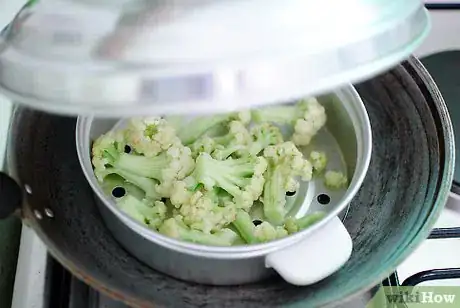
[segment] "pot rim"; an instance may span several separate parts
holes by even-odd
[[[265,243],[226,247],[197,244],[176,239],[163,235],[158,232],[145,227],[118,209],[115,203],[105,195],[97,181],[94,173],[84,166],[88,164],[92,167],[90,153],[85,151],[82,141],[89,141],[89,128],[95,116],[78,116],[76,124],[76,144],[78,159],[83,172],[88,182],[99,201],[105,206],[124,224],[129,228],[146,239],[169,249],[192,255],[217,259],[238,259],[256,257],[263,255],[293,244],[324,227],[331,219],[339,214],[351,201],[359,190],[366,175],[370,164],[372,149],[372,135],[370,122],[367,111],[361,98],[353,85],[349,84],[332,92],[343,102],[347,97],[352,104],[343,104],[351,118],[357,141],[357,163],[348,188],[344,196],[330,212],[322,219],[306,229],[286,237]]]

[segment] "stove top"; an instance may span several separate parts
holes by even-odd
[[[50,256],[46,252],[45,246],[31,230],[24,226],[21,238],[21,246],[19,256],[17,273],[12,308],[82,308],[126,308],[129,307],[99,293],[74,277]],[[460,244],[458,240],[460,236],[460,211],[447,207],[437,223],[429,239],[397,269],[395,273],[383,281],[381,285],[388,286],[442,285],[460,285],[460,262],[458,258],[460,251]],[[367,292],[347,303],[335,307],[348,308],[356,308],[365,307],[372,297],[373,293]],[[439,251],[443,251],[443,257],[439,256]]]

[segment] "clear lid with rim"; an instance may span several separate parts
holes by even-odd
[[[192,112],[222,112],[287,101],[301,97],[327,92],[344,84],[364,80],[393,66],[411,54],[427,34],[430,24],[428,14],[420,0],[140,0],[32,0],[18,14],[14,20],[2,33],[0,40],[0,90],[19,103],[56,113],[77,114],[94,114],[98,116],[124,116]]]

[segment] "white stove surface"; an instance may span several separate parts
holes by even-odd
[[[45,275],[44,271],[46,259],[46,249],[44,245],[32,231],[24,226],[21,238],[21,245],[19,254],[17,274],[15,284],[12,308],[43,308],[43,286],[45,282]],[[426,240],[398,269],[398,274],[401,281],[415,273],[424,270],[437,268],[460,267],[460,239],[450,239],[446,240]],[[452,11],[432,11],[433,23],[432,33],[423,46],[417,51],[416,56],[422,56],[443,50],[460,49],[460,37],[457,32],[460,27],[460,10]],[[7,130],[11,109],[11,103],[4,97],[0,95],[0,161],[3,161]],[[26,0],[0,0],[0,28],[7,24]],[[446,208],[437,223],[435,227],[460,227],[460,213]],[[460,285],[460,279],[454,280],[440,280],[432,282],[422,283],[426,285]],[[426,1],[426,3],[460,3],[460,1],[434,1]]]

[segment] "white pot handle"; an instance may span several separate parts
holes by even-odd
[[[339,269],[347,262],[351,255],[353,246],[351,237],[342,222],[338,217],[334,217],[325,226],[294,245],[276,251],[266,256],[265,263],[266,267],[274,269],[286,281],[291,284],[300,286],[311,285],[327,277],[335,272]]]

